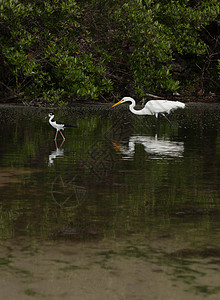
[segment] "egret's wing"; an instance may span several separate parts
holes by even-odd
[[[142,115],[153,115],[154,114],[151,110],[147,105],[148,103],[144,106],[145,107],[139,110],[137,110],[136,109],[135,114]]]
[[[160,113],[171,113],[169,112],[178,108],[184,108],[185,106],[185,104],[178,101],[160,100],[151,100],[149,101],[148,101],[145,107],[147,107],[153,114]]]

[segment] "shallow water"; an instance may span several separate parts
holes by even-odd
[[[0,137],[0,296],[9,299],[27,299],[31,297],[49,299],[186,299],[201,299],[205,296],[211,299],[219,299],[220,293],[220,190],[219,186],[220,146],[220,104],[188,104],[185,110],[179,110],[168,116],[172,122],[171,130],[168,122],[160,116],[157,126],[153,117],[134,116],[127,111],[126,105],[112,109],[109,105],[74,106],[70,108],[54,109],[56,119],[77,126],[77,128],[67,128],[64,133],[66,141],[62,144],[62,137],[58,135],[57,145],[54,141],[55,131],[48,123],[47,115],[52,109],[4,106],[0,107],[1,128]]]

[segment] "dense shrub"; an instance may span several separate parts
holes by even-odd
[[[157,1],[149,0],[89,0],[74,1],[70,0],[31,1],[13,0],[6,0],[0,3],[0,71],[1,91],[26,99],[35,99],[62,103],[74,99],[94,99],[120,96],[125,94],[144,96],[146,92],[169,93],[197,84],[204,89],[204,83],[210,89],[218,86],[218,63],[217,59],[220,53],[220,46],[218,36],[208,26],[213,23],[219,31],[218,17],[220,6],[219,1],[215,0],[198,1],[180,0],[176,1],[168,0]]]
[[[1,28],[2,34],[1,41],[2,49],[1,49],[4,62],[10,70],[5,79],[17,95],[24,91],[26,97],[58,102],[62,99],[70,98],[74,97],[79,98],[89,98],[96,99],[102,92],[109,92],[112,88],[112,84],[105,74],[105,69],[100,60],[94,58],[88,48],[91,38],[89,33],[79,21],[83,10],[80,10],[75,1],[68,0],[62,1],[43,1],[33,0],[29,2],[16,0],[6,0],[1,6]]]

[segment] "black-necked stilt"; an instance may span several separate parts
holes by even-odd
[[[56,121],[52,121],[53,117],[54,119],[54,115],[53,113],[49,113],[48,115],[49,117],[49,121],[50,125],[56,129],[57,130],[56,133],[54,141],[55,140],[56,142],[58,131],[59,131],[63,139],[64,142],[65,138],[61,131],[62,130],[63,130],[68,127],[78,127],[76,126],[68,125],[60,123],[59,125]]]

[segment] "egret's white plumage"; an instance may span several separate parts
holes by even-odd
[[[130,97],[124,97],[124,98],[112,106],[113,107],[119,104],[126,102],[132,102],[129,106],[129,110],[133,113],[137,115],[154,115],[157,119],[159,113],[161,114],[170,122],[164,114],[165,113],[169,114],[170,112],[179,108],[185,108],[185,104],[181,102],[177,101],[161,100],[149,100],[142,109],[138,110],[135,109],[136,103],[134,99]]]
[[[56,121],[53,121],[54,115],[55,114],[50,113],[48,114],[49,118],[49,122],[51,126],[57,130],[56,133],[55,137],[55,141],[56,141],[58,132],[59,131],[64,141],[65,139],[65,138],[61,131],[59,130],[63,130],[67,127],[75,127],[77,126],[68,125],[60,123],[59,125]]]

